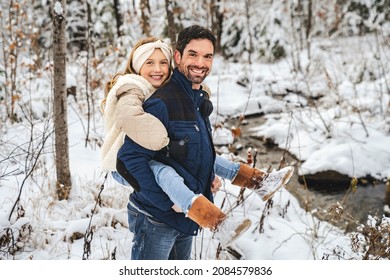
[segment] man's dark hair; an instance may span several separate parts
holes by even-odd
[[[185,48],[190,41],[194,39],[206,39],[212,42],[215,51],[216,39],[212,32],[208,29],[198,25],[194,25],[184,29],[179,33],[176,45],[176,50],[180,52],[181,56],[182,55]]]

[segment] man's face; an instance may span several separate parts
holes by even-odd
[[[195,89],[199,89],[200,85],[210,72],[211,70],[213,59],[213,54],[214,50],[212,42],[206,39],[192,39],[187,45],[184,50],[182,55],[177,51],[175,51],[174,56],[175,62],[178,67],[179,71],[183,73],[192,83],[192,87]]]

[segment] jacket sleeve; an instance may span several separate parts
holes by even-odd
[[[133,178],[131,184],[136,184],[139,189],[136,196],[141,196],[145,199],[150,202],[150,204],[164,211],[170,210],[173,205],[173,203],[157,183],[154,175],[149,165],[149,162],[157,152],[149,149],[146,149],[139,145],[127,136],[124,142],[118,153],[118,160],[127,173]],[[153,100],[149,112],[158,117],[162,124],[168,124],[168,114],[165,106],[161,101]],[[123,171],[118,169],[118,173],[122,173]]]
[[[155,151],[159,150],[166,146],[169,142],[167,131],[161,122],[154,116],[144,111],[142,106],[145,99],[145,97],[141,90],[135,86],[129,84],[125,84],[117,90],[117,94],[118,101],[116,113],[116,121],[117,128],[121,130],[136,143],[147,149]]]

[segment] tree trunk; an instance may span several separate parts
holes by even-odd
[[[69,164],[69,151],[68,136],[67,113],[66,77],[66,0],[59,1],[54,4],[53,15],[53,52],[54,74],[53,123],[54,121],[55,139],[55,155],[57,182],[56,184],[58,197],[60,200],[68,198],[71,187],[71,180]]]
[[[122,15],[120,11],[120,5],[119,0],[114,0],[114,7],[116,22],[117,34],[118,38],[122,36],[123,34],[122,29],[121,31],[121,27],[123,24],[123,19]]]
[[[251,0],[245,0],[246,14],[246,19],[248,31],[248,45],[249,43],[248,50],[248,63],[251,64],[252,64],[252,54],[254,49],[253,45],[252,34],[251,29],[252,31],[252,27],[250,23],[251,16],[250,13],[252,7],[252,3]]]
[[[170,39],[172,47],[174,47],[176,43],[176,29],[174,20],[174,16],[173,9],[174,1],[172,0],[165,0],[165,5],[167,16],[168,24],[167,28],[168,32],[168,35]]]
[[[313,5],[312,0],[308,0],[307,5],[308,5],[307,10],[308,15],[307,16],[306,36],[307,47],[308,53],[308,59],[310,62],[311,58],[311,35],[313,19]]]
[[[150,19],[150,9],[149,0],[141,0],[141,25],[143,32],[146,36],[151,36]]]
[[[215,53],[220,54],[221,52],[221,40],[222,34],[223,16],[223,12],[220,12],[220,9],[221,1],[219,0],[216,1],[211,3],[211,12],[212,30],[215,35],[217,40],[216,42],[216,46]]]

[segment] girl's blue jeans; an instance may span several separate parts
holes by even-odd
[[[179,176],[173,168],[156,161],[151,160],[149,164],[154,174],[157,183],[168,196],[172,202],[180,207],[185,214],[191,206],[194,199],[197,195],[192,192],[184,183],[183,178]],[[240,165],[239,163],[235,163],[217,155],[214,165],[214,170],[215,174],[224,179],[232,180],[237,175]],[[117,172],[113,170],[112,174],[113,178],[118,182],[124,185],[129,185],[127,181]]]

